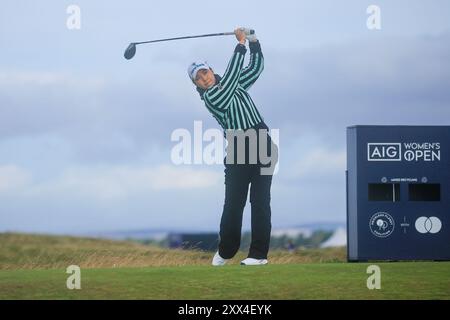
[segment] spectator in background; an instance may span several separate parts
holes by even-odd
[[[288,251],[291,253],[293,253],[295,250],[295,246],[292,240],[288,240],[287,246],[286,246]]]

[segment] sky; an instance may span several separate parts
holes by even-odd
[[[224,164],[175,165],[170,156],[175,143],[170,138],[175,129],[183,128],[193,133],[194,121],[202,121],[203,130],[219,127],[204,106],[187,75],[187,67],[194,60],[206,60],[219,75],[224,72],[236,44],[234,36],[182,40],[139,46],[133,60],[124,60],[123,53],[129,42],[230,31],[239,26],[254,28],[265,56],[265,70],[249,92],[268,126],[279,131],[280,163],[272,185],[272,227],[283,228],[318,222],[345,222],[346,127],[354,125],[450,125],[450,5],[449,1],[324,1],[190,1],[42,1],[4,0],[0,13],[0,232],[79,233],[139,229],[218,231],[224,200]],[[380,29],[369,29],[366,24],[371,14],[366,11],[371,4],[380,7]],[[80,9],[80,29],[69,29],[67,23],[72,17],[71,4]],[[247,204],[243,227],[248,230],[250,223],[250,210]]]

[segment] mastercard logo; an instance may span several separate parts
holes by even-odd
[[[440,219],[436,217],[426,217],[422,216],[417,219],[415,223],[415,227],[418,232],[423,234],[428,233],[434,234],[439,232],[440,231],[442,227],[442,223]]]

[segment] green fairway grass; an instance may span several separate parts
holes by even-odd
[[[365,273],[369,264],[329,263],[313,263],[293,265],[271,265],[254,267],[233,265],[216,268],[209,266],[196,266],[129,268],[81,269],[81,290],[70,290],[66,288],[66,280],[69,275],[62,269],[40,270],[0,270],[0,299],[245,299],[450,299],[450,262],[395,262],[391,263],[376,263],[381,269],[381,290],[369,290],[365,284],[369,275]]]

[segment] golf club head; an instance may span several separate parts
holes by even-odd
[[[134,56],[136,52],[136,47],[135,43],[130,43],[130,44],[127,48],[124,53],[124,57],[128,60],[129,60],[134,57]]]

